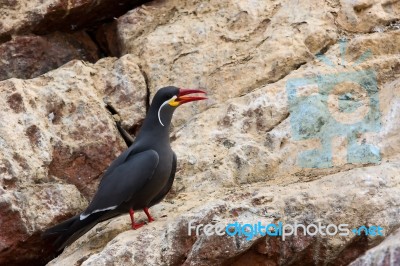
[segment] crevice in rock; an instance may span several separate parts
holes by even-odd
[[[342,249],[337,255],[334,255],[332,250],[330,250],[326,240],[302,235],[301,232],[298,236],[292,237],[284,242],[278,237],[264,237],[254,242],[252,246],[244,252],[236,256],[225,261],[222,265],[271,265],[337,265],[342,266],[347,265],[378,243],[371,243],[367,236],[363,235],[353,237],[349,244]],[[302,247],[300,251],[298,244]]]
[[[337,255],[333,261],[331,261],[327,264],[328,266],[341,265],[347,265],[359,257],[363,254],[369,249],[375,246],[380,243],[377,242],[372,244],[368,237],[364,234],[363,235],[354,237],[350,243]]]
[[[139,120],[138,122],[126,129],[122,126],[122,123],[119,112],[109,103],[106,103],[106,108],[113,116],[116,115],[120,118],[116,119],[114,118],[116,126],[121,136],[124,140],[126,144],[128,147],[133,143],[134,139],[132,135],[136,136],[143,123],[144,119]]]
[[[320,56],[325,54],[331,47],[331,46],[335,44],[336,43],[333,43],[329,42],[329,43],[320,49],[321,50],[317,52],[316,55],[316,56]]]
[[[1,35],[0,38],[0,45],[6,42],[11,41],[12,38],[10,34],[3,34],[5,35]]]
[[[141,65],[138,65],[140,71],[144,79],[146,88],[146,94],[145,103],[146,113],[147,113],[150,107],[150,100],[151,94],[149,85],[149,81],[148,77],[146,73],[143,69]],[[137,136],[138,132],[139,132],[142,125],[144,121],[144,118],[142,118],[134,124],[128,127],[128,128],[120,126],[122,128],[128,133],[132,136]],[[118,113],[113,107],[114,111],[108,110],[113,114],[118,114]]]
[[[134,124],[130,127],[127,130],[130,135],[137,136],[138,133],[140,129],[143,124],[144,120],[144,118],[138,121],[138,122]]]
[[[139,69],[144,79],[146,87],[146,114],[149,110],[150,104],[151,93],[149,83],[149,79],[147,73],[144,71],[142,66],[141,65],[137,65],[139,66]]]
[[[376,164],[372,163],[358,164],[346,163],[346,164],[339,166],[334,166],[330,168],[316,168],[309,170],[311,171],[306,171],[303,169],[293,174],[299,178],[299,180],[297,181],[304,183],[312,182],[320,179],[324,177],[324,176],[333,175],[338,173],[342,173],[361,168],[365,168],[371,166],[376,166]],[[290,184],[292,183],[287,183]]]
[[[398,19],[394,20],[393,20],[387,23],[386,27],[384,31],[385,32],[391,31],[395,31],[400,29],[400,20]]]
[[[99,51],[99,59],[104,58],[110,56],[110,52],[109,51],[105,46],[101,44],[99,39],[97,38],[96,34],[97,28],[95,29],[91,29],[85,30],[85,31],[92,41],[95,44]]]
[[[44,265],[48,262],[53,259],[52,252],[50,246],[46,248],[43,247],[43,241],[41,238],[41,232],[36,232],[27,238],[20,241],[16,242],[14,246],[0,253],[0,265],[25,265],[40,266]]]
[[[182,58],[191,54],[197,54],[198,52],[198,50],[194,50],[196,51],[192,51],[179,54],[176,58],[174,58],[171,65],[173,66],[176,62],[177,61]]]
[[[294,64],[291,69],[288,70],[283,72],[282,74],[275,78],[271,77],[264,78],[257,81],[255,83],[248,87],[244,90],[245,94],[246,94],[250,93],[257,89],[277,82],[283,79],[292,73],[292,72],[297,70],[302,66],[310,62],[308,61],[310,60],[304,60],[304,61],[297,63],[299,64]]]
[[[82,30],[104,24],[116,17],[122,16],[129,11],[151,0],[136,0],[132,1],[126,0],[121,0],[117,3],[112,0],[107,0],[95,3],[97,1],[89,1],[77,7],[67,10],[61,7],[54,7],[54,10],[47,13],[40,22],[33,26],[31,32],[40,35],[47,34],[56,31],[69,32]]]
[[[210,76],[212,76],[219,72],[225,67],[233,65],[236,65],[243,64],[251,60],[255,56],[253,56],[249,54],[236,60],[231,61],[223,64],[222,65],[215,68],[209,75]]]
[[[39,21],[34,22],[30,25],[26,25],[11,32],[0,34],[0,52],[3,60],[0,64],[0,80],[12,78],[27,79],[34,78],[55,69],[68,62],[75,59],[87,61],[93,63],[104,57],[111,56],[119,57],[120,55],[116,34],[116,18],[125,14],[129,11],[145,3],[150,2],[150,0],[139,0],[133,1],[123,0],[116,3],[110,0],[107,0],[95,5],[90,1],[82,4],[75,8],[69,9],[63,6],[56,6],[51,10]],[[13,52],[16,49],[18,53]]]
[[[272,131],[273,130],[282,123],[290,116],[290,112],[286,113],[288,114],[284,114],[286,115],[281,118],[283,119],[281,119],[276,123],[269,129],[264,133],[268,133]]]
[[[104,23],[86,29],[86,31],[91,37],[94,43],[96,43],[98,48],[102,53],[102,57],[112,56],[113,57],[120,57],[121,55],[120,49],[118,41],[117,30],[117,25],[116,18],[112,18],[104,21]]]

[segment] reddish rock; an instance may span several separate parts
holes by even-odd
[[[54,69],[74,59],[85,60],[83,61],[96,62],[99,58],[99,51],[96,45],[86,33],[82,32],[68,34],[56,33],[43,36],[28,35],[30,36],[16,36],[11,40],[0,45],[0,53],[1,57],[0,64],[0,80],[4,80],[12,77],[26,79],[35,77]],[[14,96],[13,104],[18,104],[16,96]]]
[[[349,265],[351,266],[375,265],[386,266],[393,266],[400,265],[400,231],[399,229],[387,237],[384,241],[377,246],[369,250],[364,254]]]
[[[97,30],[96,29],[95,36],[98,44],[102,52],[110,56],[115,56],[117,57],[121,55],[120,49],[120,45],[118,39],[118,31],[117,24],[118,23],[115,22],[111,23],[101,25]]]
[[[132,8],[148,1],[149,0],[121,0],[117,1],[109,0],[102,1],[88,0],[71,1],[67,0],[52,0],[48,1],[36,0],[29,1],[17,0],[6,0],[0,2],[0,43],[15,34],[25,34],[30,33],[41,34],[45,34],[56,31],[72,31],[90,26],[96,25],[103,21],[117,17],[125,13]]]
[[[104,104],[105,97],[118,110],[123,109],[120,114],[125,123],[134,124],[144,117],[147,93],[144,80],[138,66],[129,55],[120,59],[110,58],[99,60],[97,64],[84,63],[80,61],[73,61],[56,70],[36,78],[27,80],[11,79],[0,81],[0,205],[0,265],[43,265],[52,258],[52,250],[48,243],[41,240],[40,235],[43,230],[82,211],[87,205],[87,199],[91,198],[98,184],[98,178],[116,156],[126,149],[126,145],[119,136],[114,120]]]

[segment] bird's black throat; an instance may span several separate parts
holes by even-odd
[[[138,140],[143,138],[144,139],[151,139],[152,143],[154,140],[161,141],[167,141],[169,144],[169,139],[170,127],[172,119],[173,114],[176,108],[167,104],[162,107],[160,114],[160,120],[158,116],[158,111],[160,107],[157,105],[152,105],[150,108],[137,137]],[[161,119],[162,125],[160,122]]]

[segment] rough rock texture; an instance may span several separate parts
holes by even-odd
[[[187,236],[188,221],[192,219],[203,224],[218,221],[226,223],[237,221],[244,223],[263,222],[349,224],[349,228],[378,225],[383,227],[387,236],[399,226],[400,156],[399,122],[400,118],[400,34],[397,23],[380,20],[374,22],[380,32],[354,35],[340,26],[348,10],[340,2],[310,3],[265,1],[261,2],[238,1],[231,5],[223,1],[192,1],[185,4],[174,1],[163,1],[134,10],[117,20],[121,51],[135,56],[147,78],[150,91],[167,84],[183,84],[188,87],[206,87],[212,99],[198,109],[192,105],[177,111],[173,136],[173,147],[179,158],[177,177],[169,200],[152,209],[157,221],[137,231],[130,231],[127,216],[100,225],[70,247],[50,265],[79,263],[83,265],[134,264],[199,265],[346,265],[381,241],[384,237],[351,234],[345,237],[300,236],[282,240],[275,237],[255,238],[246,242],[245,237]],[[365,18],[359,20],[354,29],[368,23]]]
[[[386,26],[400,18],[398,1],[304,1],[300,4],[295,1],[187,1],[172,0],[168,1],[156,1],[133,10],[117,20],[118,27],[120,54],[130,53],[137,56],[148,78],[150,90],[153,94],[160,87],[170,84],[180,84],[190,87],[205,87],[215,103],[245,94],[265,84],[277,81],[302,65],[313,60],[316,53],[324,52],[340,38],[354,31],[368,32],[372,26],[379,32],[385,31]],[[199,111],[194,107],[187,107],[181,113],[179,124]],[[204,110],[208,103],[202,103],[200,109]],[[393,23],[393,26],[399,28],[398,24]]]
[[[382,31],[384,27],[390,23],[399,19],[400,13],[400,2],[395,0],[359,0],[355,1],[347,0],[340,0],[340,12],[338,16],[338,24],[347,31],[352,32],[360,32],[365,33],[377,31]]]
[[[21,184],[17,184],[12,181],[1,179],[0,196],[0,213],[1,217],[0,222],[1,233],[0,240],[0,263],[3,265],[43,265],[51,258],[45,248],[46,246],[40,238],[40,233],[48,224],[50,220],[57,221],[63,220],[67,217],[71,216],[87,205],[87,200],[83,198],[75,186],[70,184],[62,183],[47,184],[43,182],[34,180],[30,182],[26,181]],[[2,158],[1,170],[3,175],[6,166],[2,163],[6,162],[6,159]],[[28,167],[29,160],[25,163]],[[25,171],[29,173],[33,171]]]
[[[394,266],[400,264],[400,245],[399,241],[400,237],[400,230],[396,230],[395,232],[388,237],[381,243],[376,247],[369,250],[362,256],[350,264],[351,266],[374,265],[387,265]]]
[[[118,30],[122,54],[130,53],[136,55],[140,60],[143,71],[147,74],[150,90],[153,94],[158,88],[168,84],[177,84],[189,87],[205,87],[215,103],[247,93],[263,84],[276,81],[308,61],[312,60],[313,55],[333,43],[337,37],[333,17],[329,12],[332,8],[325,4],[313,9],[321,1],[308,1],[299,6],[297,2],[289,1],[203,1],[192,1],[184,2],[176,0],[174,1],[156,2],[151,5],[138,8],[118,19]],[[180,112],[181,120],[189,117],[198,112],[197,108],[191,106]]]
[[[101,33],[101,23],[107,23],[136,6],[148,0],[137,0],[133,1],[123,0],[118,1],[104,0],[100,1],[86,0],[80,1],[58,0],[34,0],[29,2],[17,0],[0,0],[0,81],[11,77],[22,78],[32,78],[56,68],[74,59],[86,60],[93,63],[98,60],[100,56],[109,55],[118,55],[111,52],[116,49],[102,45]],[[103,26],[107,28],[107,24]]]
[[[0,155],[0,195],[1,209],[0,264],[19,263],[29,263],[46,256],[37,251],[43,248],[43,244],[38,245],[38,233],[52,222],[59,221],[84,208],[87,202],[82,196],[90,198],[97,186],[98,178],[108,165],[126,146],[119,137],[112,117],[108,114],[103,98],[115,106],[122,107],[121,116],[129,123],[134,124],[144,116],[147,94],[144,80],[139,69],[130,56],[126,56],[118,60],[114,58],[102,59],[95,65],[84,64],[80,61],[73,61],[59,69],[32,80],[25,81],[14,79],[0,82],[1,101],[0,116],[0,143],[2,151]],[[35,248],[29,249],[29,244]]]
[[[146,2],[147,1],[126,1],[122,0],[117,2],[108,0],[103,1],[87,0],[78,1],[60,0],[36,0],[27,2],[22,0],[0,0],[0,43],[15,34],[23,34],[31,32],[36,33],[47,33],[56,30],[72,30],[85,26],[94,24],[97,22],[123,14],[128,9],[136,5]]]
[[[80,32],[79,33],[67,34],[56,33],[43,36],[27,35],[29,36],[17,36],[7,42],[0,45],[0,53],[1,57],[0,64],[0,80],[4,80],[10,78],[17,78],[26,79],[35,77],[54,69],[74,59],[79,59],[91,62],[96,62],[99,58],[99,50],[87,34]]]
[[[180,107],[175,114],[171,143],[178,156],[178,170],[173,188],[166,201],[150,209],[157,220],[135,231],[130,230],[128,215],[107,221],[95,227],[48,264],[55,265],[336,265],[375,263],[385,265],[397,259],[398,233],[393,233],[400,225],[400,30],[399,1],[293,1],[285,0],[189,1],[165,0],[140,7],[97,29],[95,35],[103,51],[124,57],[102,59],[95,64],[73,61],[40,77],[30,80],[9,79],[0,83],[0,147],[0,176],[1,228],[9,228],[0,235],[0,264],[16,263],[43,264],[47,258],[45,245],[37,238],[43,229],[82,210],[92,194],[101,173],[115,156],[125,148],[103,103],[108,101],[119,111],[127,129],[136,129],[144,116],[149,97],[161,86],[204,87],[209,93],[210,100]],[[384,236],[358,235],[350,231],[348,236],[306,236],[299,234],[284,240],[279,237],[213,236],[188,234],[188,222],[199,224],[222,222],[261,223],[349,224],[349,228],[380,226],[384,229]],[[42,18],[23,16],[19,19],[3,19],[0,36],[8,40],[7,34],[33,30],[66,12],[63,22],[50,27],[65,27],[83,2],[74,2]],[[51,2],[44,2],[28,14],[42,14]],[[5,2],[17,11],[18,1]],[[87,8],[88,18],[97,14],[91,8]],[[2,6],[0,17],[7,13]]]
[[[255,186],[246,184],[240,188],[219,189],[205,197],[200,192],[181,193],[171,202],[164,203],[154,208],[156,222],[146,225],[140,230],[129,230],[129,219],[128,215],[100,224],[89,233],[73,244],[58,258],[52,261],[49,265],[107,265],[183,265],[238,265],[324,265],[345,265],[370,247],[376,245],[383,238],[356,236],[350,232],[350,236],[342,237],[303,236],[300,231],[298,236],[287,237],[284,242],[280,237],[261,238],[257,236],[250,241],[246,240],[246,236],[207,236],[202,234],[196,238],[193,228],[192,236],[188,236],[188,225],[191,220],[193,225],[219,222],[227,224],[237,221],[243,224],[261,222],[265,224],[283,222],[290,224],[299,223],[310,224],[320,222],[325,225],[332,224],[349,224],[349,229],[363,225],[385,224],[385,234],[389,234],[398,224],[399,208],[400,202],[398,170],[399,164],[386,163],[384,169],[379,165],[326,176],[319,180],[301,184],[293,184],[283,187],[259,183]]]
[[[174,145],[179,158],[183,176],[196,177],[196,183],[190,178],[178,179],[177,185],[191,190],[198,189],[206,181],[219,186],[230,186],[262,181],[283,184],[311,180],[328,174],[363,166],[374,161],[352,162],[346,156],[349,143],[355,134],[357,143],[372,144],[379,148],[381,161],[398,161],[400,148],[399,127],[400,114],[399,109],[400,83],[400,31],[353,38],[347,45],[347,51],[357,51],[355,55],[345,55],[346,65],[342,66],[336,64],[333,68],[317,60],[304,66],[278,82],[267,85],[244,96],[230,100],[225,104],[217,105],[195,117],[190,126],[186,126],[176,132]],[[355,120],[351,123],[359,122],[362,114],[341,112],[338,107],[327,108],[323,103],[323,93],[315,90],[315,85],[298,89],[302,95],[317,95],[307,101],[307,105],[314,102],[313,106],[303,112],[297,103],[289,103],[287,89],[292,80],[305,77],[310,79],[320,76],[338,75],[342,73],[351,73],[371,68],[376,74],[377,88],[376,97],[379,102],[379,124],[375,132],[358,133],[357,127],[340,133],[336,124],[332,125],[328,110],[335,119]],[[303,162],[300,156],[302,152],[314,149],[321,149],[320,159],[314,160],[326,166],[322,168]],[[339,45],[335,45],[325,55],[327,59],[341,58]],[[373,55],[358,65],[352,66],[361,52],[372,50]],[[353,92],[354,82],[342,82],[344,92]],[[322,141],[328,141],[333,146],[324,150]],[[393,45],[377,50],[390,40]],[[333,156],[329,159],[323,160],[323,156]],[[336,101],[327,99],[329,105]],[[214,186],[207,186],[211,191]],[[295,112],[290,113],[291,107]]]

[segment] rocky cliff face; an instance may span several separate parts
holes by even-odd
[[[0,206],[0,264],[61,265],[345,265],[397,265],[400,259],[398,234],[400,207],[400,1],[394,1],[197,1],[155,1],[133,8],[134,4],[91,1],[66,2],[50,0],[26,4],[22,1],[0,1],[0,80]],[[166,85],[207,89],[210,100],[178,108],[173,122],[172,145],[178,157],[178,169],[174,187],[164,202],[152,208],[156,221],[136,230],[130,230],[128,214],[99,224],[54,259],[39,236],[45,228],[83,210],[96,189],[101,174],[118,154],[126,148],[106,107],[109,102],[120,112],[124,127],[132,133],[139,128],[155,90]],[[349,229],[365,227],[369,234],[349,231],[348,235],[304,235],[300,233],[285,238],[274,236],[219,235],[208,236],[203,232],[197,236],[190,225],[235,223],[248,224],[347,224]],[[383,227],[383,235],[373,234],[373,226]]]

